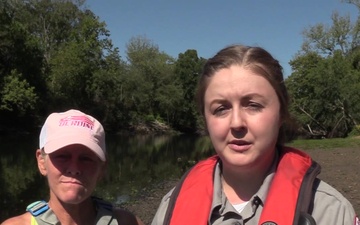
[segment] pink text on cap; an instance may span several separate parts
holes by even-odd
[[[92,130],[94,126],[94,122],[89,119],[88,117],[84,116],[70,116],[60,119],[59,124],[60,128],[62,126],[73,126],[86,127],[91,129]]]

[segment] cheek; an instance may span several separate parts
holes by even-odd
[[[210,117],[205,115],[205,124],[207,129],[210,135],[213,131],[214,121],[209,118]]]
[[[226,136],[228,132],[229,128],[228,124],[225,119],[221,119],[213,117],[207,117],[206,120],[206,124],[209,135],[214,138],[215,137],[220,138],[218,137]]]
[[[45,163],[46,172],[46,176],[49,178],[57,176],[55,175],[62,173],[58,170],[60,169],[60,170],[62,169],[54,167],[51,163]]]
[[[280,117],[278,113],[275,113],[271,114],[266,114],[260,118],[257,118],[257,122],[256,120],[257,126],[253,126],[257,128],[259,133],[263,134],[263,135],[268,137],[271,139],[277,139],[278,134],[281,124],[281,122]]]

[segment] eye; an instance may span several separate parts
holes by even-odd
[[[95,156],[87,155],[84,155],[80,156],[80,158],[81,161],[90,162],[95,162],[96,161],[96,157]]]
[[[247,104],[247,108],[253,111],[257,111],[255,112],[261,111],[264,107],[263,105],[256,102],[249,101],[248,106]]]
[[[71,155],[69,154],[62,153],[60,154],[50,154],[51,158],[52,158],[59,161],[63,161],[67,160],[71,158]]]
[[[213,115],[218,116],[222,116],[226,114],[229,110],[229,107],[228,107],[224,105],[220,105],[220,106],[216,108],[213,112]]]

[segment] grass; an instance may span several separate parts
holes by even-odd
[[[347,138],[343,138],[325,139],[320,139],[300,140],[295,140],[285,145],[293,147],[300,149],[306,150],[317,149],[322,149],[327,150],[325,149],[346,148],[359,148],[360,151],[360,138],[358,137],[351,137]]]

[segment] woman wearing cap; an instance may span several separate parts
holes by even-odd
[[[102,177],[105,170],[106,162],[105,135],[103,127],[96,119],[77,110],[71,110],[61,113],[52,113],[46,120],[41,130],[40,137],[40,148],[36,151],[36,155],[38,167],[41,174],[47,177],[50,193],[50,197],[48,202],[42,201],[35,202],[27,207],[27,212],[21,215],[9,219],[2,223],[2,225],[22,225],[27,224],[31,225],[56,224],[81,224],[85,225],[92,224],[104,224],[143,225],[143,222],[131,213],[122,209],[113,208],[111,204],[93,196],[92,195],[97,183]]]
[[[283,78],[282,69],[277,60],[262,48],[237,45],[232,45],[221,50],[206,62],[198,86],[198,106],[205,120],[205,124],[216,153],[216,155],[197,163],[189,172],[185,174],[177,186],[164,196],[151,225],[220,225],[292,225],[314,224],[321,225],[343,225],[358,224],[358,220],[351,204],[334,188],[316,178],[320,170],[319,165],[303,152],[283,145],[284,135],[283,131],[289,121],[288,102],[288,97]]]

